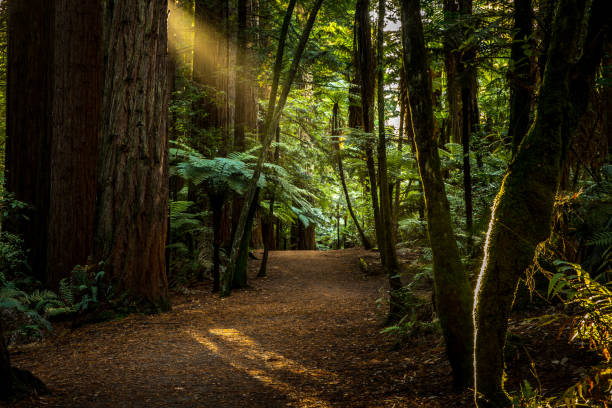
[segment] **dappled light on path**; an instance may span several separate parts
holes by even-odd
[[[318,396],[303,392],[292,386],[282,380],[282,372],[275,373],[276,371],[287,370],[295,374],[302,374],[317,377],[324,381],[333,380],[338,377],[331,373],[320,370],[311,370],[292,360],[288,359],[277,353],[265,351],[257,342],[234,329],[210,329],[208,333],[219,338],[215,342],[211,336],[206,337],[194,331],[190,332],[194,339],[216,355],[222,358],[233,367],[246,373],[263,384],[281,392],[285,394],[290,398],[298,402],[300,407],[330,407],[330,403],[322,400]]]

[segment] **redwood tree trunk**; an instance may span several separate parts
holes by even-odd
[[[98,144],[101,126],[102,86],[103,80],[102,39],[102,11],[98,0],[82,0],[76,6],[74,0],[56,0],[54,32],[56,44],[54,55],[53,121],[50,168],[50,200],[47,254],[47,282],[56,289],[61,278],[66,277],[76,264],[85,264],[92,250],[95,203]]]
[[[107,2],[105,13],[105,72],[102,138],[100,148],[94,248],[95,260],[104,262],[104,271],[124,290],[136,299],[143,299],[163,307],[167,306],[167,280],[165,268],[165,245],[167,230],[168,182],[168,152],[166,128],[167,102],[166,82],[167,16],[166,2],[162,0],[137,0],[130,2]]]
[[[23,235],[26,247],[30,248],[31,264],[35,276],[56,289],[60,279],[68,275],[76,264],[85,264],[92,247],[97,147],[101,123],[100,111],[102,88],[102,17],[99,2],[90,0],[82,1],[78,7],[68,0],[59,0],[55,2],[9,2],[9,27],[7,145],[6,170],[8,190],[15,193],[16,198],[31,205],[30,220],[7,227]]]
[[[7,68],[8,72],[7,91],[7,131],[5,172],[7,190],[15,194],[15,198],[32,206],[28,213],[29,221],[19,220],[12,225],[2,226],[23,236],[25,247],[30,249],[29,256],[30,265],[35,278],[45,281],[47,258],[47,235],[50,181],[49,167],[52,126],[51,116],[52,106],[53,47],[53,2],[42,0],[26,1],[9,1],[8,6],[8,53]]]

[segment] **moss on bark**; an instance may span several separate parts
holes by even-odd
[[[485,246],[485,254],[476,290],[474,311],[475,339],[474,363],[475,371],[475,393],[478,406],[502,407],[511,405],[510,400],[504,389],[504,366],[503,355],[509,316],[519,278],[531,263],[537,245],[549,236],[553,205],[561,172],[564,147],[567,142],[563,136],[567,134],[564,127],[570,125],[566,119],[569,103],[569,75],[585,10],[585,0],[561,0],[555,20],[553,37],[549,51],[545,75],[541,89],[536,120],[520,147],[508,170],[494,204]]]

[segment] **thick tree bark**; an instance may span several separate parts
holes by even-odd
[[[23,235],[34,275],[51,287],[56,288],[60,279],[68,275],[76,264],[85,264],[91,251],[93,232],[92,227],[95,199],[96,154],[101,123],[100,112],[102,85],[102,18],[99,2],[88,0],[76,7],[68,0],[53,2],[9,2],[8,96],[6,173],[8,190],[15,193],[16,198],[31,205],[28,222],[20,221],[7,227]]]
[[[13,1],[8,2],[8,59],[7,104],[6,181],[7,190],[15,194],[15,198],[33,207],[28,212],[29,222],[21,219],[14,224],[2,226],[23,235],[25,247],[30,249],[29,260],[34,276],[41,281],[45,280],[47,261],[47,237],[50,184],[50,158],[49,153],[51,145],[52,123],[51,117],[52,103],[53,55],[54,48],[53,35],[54,13],[53,2],[37,0],[29,2]]]
[[[56,0],[54,34],[56,45],[54,54],[53,129],[51,148],[50,197],[47,256],[47,283],[57,289],[60,280],[68,275],[76,264],[85,264],[91,252],[93,241],[93,225],[95,206],[98,144],[101,130],[101,116],[103,72],[102,49],[102,12],[99,1],[89,0],[79,2],[78,7],[70,0]]]
[[[452,367],[454,384],[458,388],[464,388],[470,384],[472,369],[472,341],[473,329],[471,316],[472,302],[472,289],[460,259],[451,223],[450,211],[440,167],[440,161],[434,134],[434,123],[432,101],[432,89],[428,69],[420,11],[419,0],[402,0],[402,35],[404,63],[410,102],[418,165],[425,198],[426,213],[429,239],[433,254],[433,261],[436,307],[445,339],[447,354]]]
[[[386,260],[385,267],[388,276],[390,287],[390,305],[388,321],[393,322],[399,321],[403,317],[401,313],[404,308],[401,298],[398,298],[397,293],[402,287],[399,264],[395,246],[393,217],[391,201],[392,192],[389,187],[393,185],[389,182],[387,166],[385,120],[384,75],[385,70],[384,59],[384,38],[385,0],[379,0],[377,31],[377,66],[378,126],[378,142],[377,146],[378,164],[378,170],[380,182],[380,212],[382,233],[385,237],[384,246],[380,251],[384,251]]]
[[[273,77],[273,85],[271,91],[269,104],[264,126],[264,136],[261,150],[245,198],[245,202],[242,208],[232,245],[227,269],[222,278],[222,296],[228,296],[231,292],[231,284],[235,270],[240,243],[244,234],[248,218],[249,210],[258,189],[257,184],[262,172],[265,157],[279,121],[297,72],[304,51],[318,13],[324,0],[317,0],[312,8],[305,27],[301,35],[288,72],[282,87],[282,92],[277,103],[275,103],[283,57],[283,51],[289,24],[293,10],[295,0],[291,0],[282,26]]]
[[[331,134],[333,138],[334,146],[336,150],[339,175],[341,183],[344,193],[348,211],[358,231],[362,243],[365,249],[371,250],[372,246],[369,240],[363,231],[363,230],[355,215],[351,202],[346,182],[340,146],[339,135],[340,137],[339,108],[338,103],[334,103],[332,115],[332,125]]]
[[[549,236],[553,206],[559,182],[568,133],[575,123],[570,123],[567,113],[570,107],[570,75],[585,11],[586,0],[560,0],[550,45],[544,77],[540,92],[536,120],[521,145],[503,180],[501,188],[495,200],[486,240],[484,257],[475,295],[474,317],[475,331],[475,393],[479,406],[502,407],[511,405],[503,385],[504,358],[503,353],[508,325],[508,318],[519,278],[532,261],[536,246]]]
[[[132,297],[148,301],[166,308],[168,300],[164,250],[167,230],[168,182],[168,152],[166,128],[167,102],[166,82],[167,20],[167,3],[162,0],[139,0],[131,2],[107,2],[105,19],[105,73],[102,138],[98,166],[98,182],[94,247],[94,260],[104,262],[104,271],[116,281],[120,289],[128,291]]]

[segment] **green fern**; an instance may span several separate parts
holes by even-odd
[[[593,246],[602,247],[606,248],[612,246],[612,231],[607,231],[594,234],[591,239],[587,241],[586,245]]]

